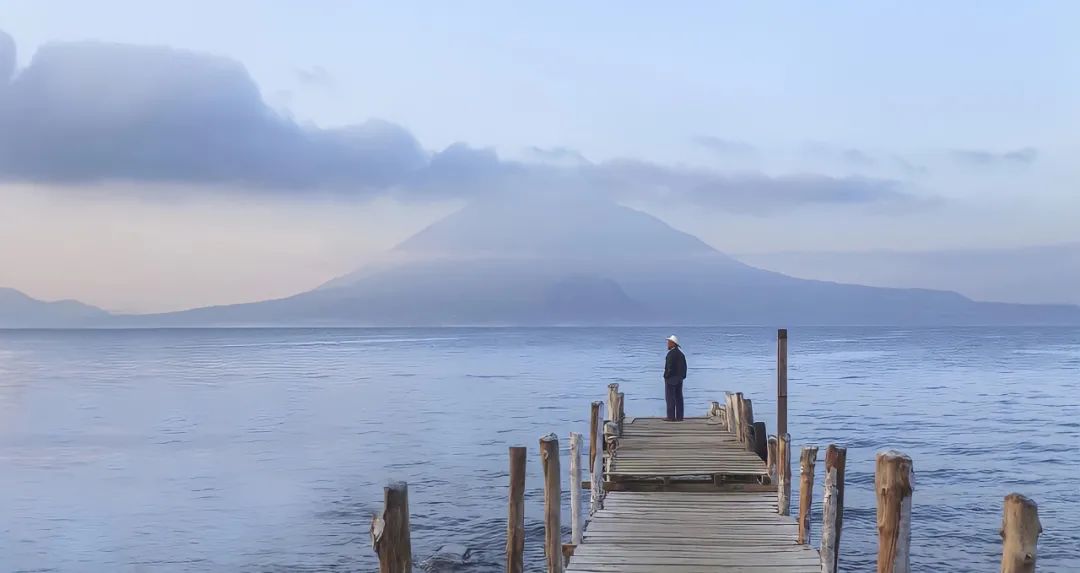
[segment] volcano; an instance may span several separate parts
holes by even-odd
[[[556,325],[886,324],[895,325],[1039,324],[1080,324],[1080,307],[1065,305],[1025,305],[976,302],[951,291],[881,288],[801,279],[745,265],[647,213],[594,197],[554,194],[541,196],[489,198],[472,203],[397,245],[380,259],[309,292],[278,300],[198,309],[172,314],[128,318],[163,325],[369,325],[373,326]]]

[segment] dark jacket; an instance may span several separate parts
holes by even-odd
[[[685,357],[680,348],[677,346],[668,351],[665,364],[664,377],[665,381],[672,384],[681,382],[686,378],[687,372],[687,365]]]

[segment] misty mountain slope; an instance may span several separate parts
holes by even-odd
[[[43,328],[73,326],[93,324],[109,317],[108,313],[101,309],[73,300],[65,300],[50,302],[42,301],[31,297],[15,289],[0,287],[0,328]]]
[[[986,304],[946,291],[882,288],[800,279],[746,265],[647,214],[614,203],[580,197],[555,195],[521,201],[505,198],[476,202],[436,223],[395,247],[381,260],[306,293],[274,301],[200,309],[150,317],[125,317],[129,323],[169,325],[261,325],[284,324],[327,325],[776,324],[885,324],[908,325],[1019,324],[1080,324],[1080,307]]]
[[[1047,303],[1080,304],[1080,243],[1011,248],[946,250],[926,252],[875,251],[865,252],[803,252],[762,254],[739,256],[740,260],[753,265],[801,277],[883,286],[904,287],[916,286],[957,291],[979,300],[1034,304]]]

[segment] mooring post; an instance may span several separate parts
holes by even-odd
[[[591,403],[590,426],[589,463],[590,485],[590,517],[599,507],[603,487],[598,484],[598,480],[602,480],[602,471],[601,467],[604,448],[602,442],[602,427],[603,423],[601,409],[603,402],[595,401]]]
[[[602,508],[604,493],[604,472],[603,467],[604,457],[602,453],[598,451],[592,462],[590,469],[590,517],[597,511]],[[597,420],[598,425],[604,422]]]
[[[408,501],[408,491],[406,482],[396,482],[384,487],[384,508],[382,514],[373,517],[370,532],[373,548],[379,559],[379,573],[412,573],[412,561]]]
[[[525,531],[524,526],[524,499],[527,449],[523,446],[509,447],[509,472],[510,482],[509,486],[506,555],[506,573],[523,573]]]
[[[606,414],[608,421],[616,421],[616,403],[619,387],[619,383],[610,383],[608,386],[608,392]]]
[[[776,431],[778,436],[788,433],[788,368],[787,364],[788,360],[788,334],[787,329],[779,329],[777,337],[777,426]]]
[[[877,573],[910,573],[910,555],[912,497],[914,486],[914,477],[912,459],[904,453],[890,450],[876,454],[875,486],[877,499],[877,523],[879,538],[879,546],[877,564]]]
[[[753,425],[753,430],[752,434],[754,446],[753,451],[759,456],[762,461],[767,461],[767,430],[765,422],[755,421]]]
[[[594,467],[597,454],[602,450],[602,446],[597,442],[600,438],[599,434],[601,431],[601,408],[603,403],[600,401],[594,401],[591,403],[590,418],[589,443],[589,459],[588,457],[590,471]]]
[[[545,556],[548,573],[563,573],[563,557],[561,539],[561,485],[559,447],[558,437],[554,434],[549,434],[540,438],[539,442],[541,459],[544,478],[544,500]]]
[[[747,398],[743,400],[743,414],[742,418],[743,432],[746,439],[744,446],[747,451],[756,452],[756,440],[754,436],[754,420],[752,400]]]
[[[778,436],[778,465],[777,469],[778,479],[778,508],[780,515],[790,515],[791,477],[791,468],[790,461],[791,451],[789,434],[782,434]]]
[[[623,392],[619,392],[617,395],[617,407],[618,405],[617,414],[617,424],[618,434],[621,438],[623,431],[623,425],[625,417],[625,396]]]
[[[766,460],[767,464],[767,470],[769,475],[770,483],[776,485],[778,482],[777,468],[778,464],[778,438],[774,435],[768,436],[767,449],[767,456]]]
[[[801,452],[800,463],[800,493],[798,519],[798,531],[797,544],[810,544],[811,511],[812,503],[814,476],[818,447],[814,446],[804,446]]]
[[[725,422],[728,432],[733,433],[737,433],[737,429],[735,419],[734,394],[730,392],[725,392],[725,401],[724,405],[725,415]]]
[[[744,409],[744,396],[742,392],[736,392],[733,401],[735,420],[735,431],[736,437],[741,444],[745,444],[746,437],[745,432],[745,426],[743,422],[743,418],[745,414]]]
[[[1038,515],[1038,507],[1034,501],[1018,493],[1011,493],[1005,497],[1001,534],[1003,541],[1003,549],[1001,565],[1001,573],[1034,573],[1036,569],[1038,537],[1043,530]]]
[[[832,444],[827,447],[825,455],[825,479],[824,483],[823,520],[820,549],[821,569],[823,573],[838,573],[839,548],[842,526],[844,507],[844,490],[846,455],[846,449]]]
[[[569,467],[570,475],[571,510],[571,543],[576,545],[581,543],[582,535],[581,495],[582,489],[581,457],[582,439],[581,434],[571,432],[569,437],[570,443],[570,463]]]

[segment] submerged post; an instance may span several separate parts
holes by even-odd
[[[1036,569],[1038,537],[1043,530],[1038,515],[1038,507],[1034,501],[1018,493],[1011,493],[1005,497],[1001,534],[1003,541],[1003,550],[1000,573],[1034,573]]]
[[[912,498],[914,482],[913,464],[911,458],[905,454],[891,450],[876,454],[875,486],[877,499],[877,523],[879,538],[879,546],[877,564],[877,573],[910,573],[910,549]]]
[[[384,508],[382,514],[373,517],[370,531],[373,549],[379,558],[379,573],[412,573],[411,541],[410,536],[407,483],[403,482],[396,482],[384,487]]]
[[[523,573],[525,531],[524,526],[524,500],[526,465],[526,447],[509,447],[509,464],[510,476],[506,552],[506,573]]]
[[[830,444],[827,449],[825,455],[825,479],[824,484],[823,521],[820,547],[821,573],[838,573],[839,546],[842,527],[844,504],[844,490],[846,455],[846,448]]]
[[[581,544],[583,523],[581,513],[581,504],[582,482],[581,459],[582,438],[581,434],[572,432],[569,437],[570,441],[570,468],[571,518],[571,543],[576,545]]]
[[[540,453],[544,478],[544,499],[545,557],[547,566],[546,573],[563,573],[563,559],[561,539],[561,492],[559,446],[558,437],[554,434],[549,434],[540,438]]]
[[[788,431],[788,411],[787,407],[788,395],[788,383],[787,360],[788,334],[787,329],[779,329],[777,336],[777,427],[776,429],[777,435],[785,435]]]
[[[798,519],[798,532],[797,543],[809,545],[810,541],[811,512],[815,466],[819,447],[813,446],[804,446],[801,452],[800,463],[800,493]]]
[[[790,454],[791,456],[790,439],[790,434],[782,434],[778,436],[778,465],[777,469],[778,479],[778,510],[780,515],[790,515],[791,477]]]

